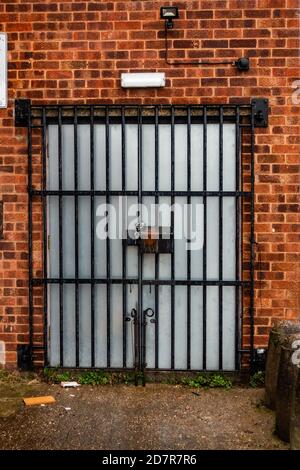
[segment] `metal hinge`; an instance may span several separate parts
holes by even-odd
[[[32,351],[30,345],[26,344],[18,344],[17,347],[17,354],[18,368],[23,371],[28,371],[32,369]]]
[[[252,363],[251,365],[252,373],[259,371],[265,371],[266,361],[267,354],[267,350],[263,348],[256,348],[254,351]]]
[[[251,101],[253,116],[254,114],[254,126],[257,127],[268,127],[268,117],[269,111],[268,107],[269,103],[268,99],[264,98],[253,98]]]
[[[28,127],[30,119],[31,107],[31,103],[30,99],[16,99],[15,102],[14,114],[15,122],[15,126],[18,127]]]

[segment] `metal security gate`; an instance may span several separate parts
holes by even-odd
[[[254,133],[255,117],[252,105],[141,106],[108,106],[94,105],[54,106],[31,106],[28,119],[29,151],[29,268],[30,343],[33,353],[43,350],[46,364],[53,366],[114,369],[157,370],[239,370],[243,351],[253,358],[254,206]],[[248,344],[244,348],[242,340],[244,291],[249,299],[247,312]],[[249,138],[245,145],[248,156],[243,163],[241,156],[243,129]],[[151,213],[153,205],[155,213],[155,223],[149,223],[143,212]],[[247,242],[243,241],[242,230],[245,217],[248,231]],[[178,228],[185,225],[183,236],[178,235]],[[196,240],[197,249],[187,249]],[[193,228],[194,212],[199,215]],[[244,250],[248,259],[242,260]]]

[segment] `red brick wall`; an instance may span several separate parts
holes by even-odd
[[[299,106],[292,103],[293,82],[298,79],[299,15],[299,0],[233,0],[163,1],[63,0],[54,2],[47,0],[0,0],[0,30],[8,32],[9,52],[9,108],[0,110],[0,196],[4,204],[4,235],[0,243],[0,341],[5,340],[7,367],[16,365],[16,344],[28,341],[27,244],[27,163],[26,130],[13,127],[13,102],[15,98],[30,98],[33,102],[138,103],[212,103],[247,102],[254,96],[268,97],[270,101],[269,128],[256,130],[256,224],[255,229],[257,242],[255,304],[255,346],[266,346],[268,329],[275,318],[294,318],[299,316],[299,145]],[[251,61],[250,71],[242,73],[230,66],[194,66],[178,67],[166,66],[164,59],[163,23],[159,18],[159,7],[166,4],[180,6],[180,17],[170,35],[171,58],[192,59],[237,58],[247,55]],[[166,71],[168,84],[164,89],[146,90],[125,90],[120,88],[120,75],[121,71]]]

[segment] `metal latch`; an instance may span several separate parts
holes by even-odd
[[[268,103],[269,105],[268,99],[264,98],[253,98],[251,101],[252,109],[254,116],[254,126],[257,127],[268,127]]]
[[[30,99],[16,99],[15,102],[14,114],[15,122],[15,126],[18,127],[28,127],[30,118],[31,108],[31,103]]]
[[[136,225],[136,231],[128,231],[127,238],[127,244],[131,246],[139,246],[141,253],[172,253],[174,244],[173,239],[171,236],[171,227],[168,226],[164,227],[147,227],[142,222]]]

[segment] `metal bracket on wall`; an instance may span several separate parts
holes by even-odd
[[[4,238],[3,237],[3,201],[0,201],[0,239]]]
[[[251,365],[251,372],[252,374],[256,372],[263,371],[265,371],[267,354],[267,350],[265,349],[256,348],[254,351],[252,364]]]
[[[264,98],[253,98],[251,101],[254,117],[254,127],[268,127],[268,117],[269,111],[268,107],[269,103],[268,99]]]
[[[18,344],[17,347],[17,360],[18,368],[23,371],[27,371],[32,370],[32,352],[29,344]]]
[[[15,126],[18,127],[28,127],[29,119],[30,119],[31,107],[31,103],[30,99],[16,99],[15,102],[14,116],[15,120]]]

